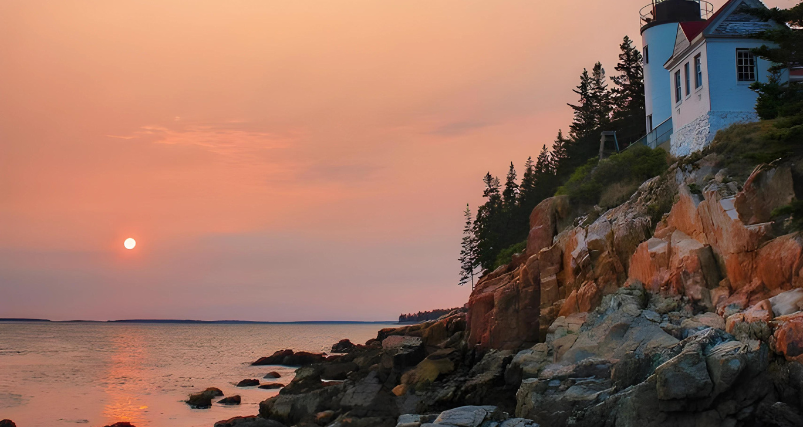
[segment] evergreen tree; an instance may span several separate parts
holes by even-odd
[[[478,208],[477,215],[473,226],[476,239],[476,261],[482,268],[487,269],[492,268],[499,251],[504,248],[502,238],[505,226],[505,221],[499,179],[487,173],[483,179],[486,187],[482,195],[486,200],[484,204]]]
[[[562,179],[568,176],[569,169],[568,160],[568,151],[567,151],[570,141],[563,136],[562,130],[559,130],[552,147],[552,153],[550,157],[551,168],[555,173],[557,181],[562,181]]]
[[[517,204],[519,195],[519,186],[516,181],[517,175],[513,162],[511,162],[506,179],[505,188],[503,192],[503,201],[505,209],[510,210]]]
[[[803,114],[803,84],[782,82],[781,75],[784,71],[792,68],[803,66],[803,3],[799,3],[790,9],[753,9],[751,12],[766,20],[771,20],[778,23],[787,24],[759,33],[760,38],[775,43],[772,47],[765,45],[753,50],[754,54],[773,63],[769,70],[771,74],[768,83],[756,82],[750,87],[759,94],[756,106],[757,113],[763,119],[771,119],[781,116],[791,116]]]
[[[461,286],[471,281],[472,289],[474,288],[474,273],[477,266],[476,240],[473,227],[472,216],[468,203],[464,215],[466,221],[463,232],[463,236],[461,244],[461,250],[459,260],[461,267],[459,282]]]
[[[611,93],[608,89],[604,70],[598,61],[592,70],[591,75],[586,68],[581,75],[581,80],[574,92],[580,96],[578,105],[568,104],[574,111],[574,118],[570,128],[570,136],[571,142],[567,148],[567,157],[570,161],[570,167],[573,168],[584,163],[590,158],[594,157],[598,153],[600,132],[610,126],[612,107]]]
[[[611,91],[614,108],[612,118],[613,126],[617,132],[617,138],[623,147],[635,141],[645,134],[646,113],[645,109],[644,86],[642,55],[626,35],[620,45],[619,62],[614,69],[620,73],[610,78],[615,86]]]

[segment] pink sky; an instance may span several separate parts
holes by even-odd
[[[511,159],[519,167],[570,122],[574,87],[582,70],[599,59],[612,75],[621,38],[626,34],[640,43],[637,12],[646,0],[550,2],[528,0],[466,1],[357,0],[353,1],[192,0],[82,1],[0,2],[0,317],[37,317],[60,319],[174,318],[268,320],[387,320],[403,313],[465,304],[471,288],[456,286],[464,204],[479,204],[485,171],[503,176]],[[139,242],[132,252],[122,248],[126,236]],[[790,7],[792,0],[778,0],[767,4]]]

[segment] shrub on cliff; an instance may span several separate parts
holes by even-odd
[[[650,178],[661,174],[668,168],[667,153],[659,148],[654,150],[640,144],[601,161],[594,159],[589,160],[585,165],[577,169],[566,183],[558,189],[556,195],[569,195],[573,203],[584,205],[591,205],[598,204],[604,194],[607,203],[612,207],[625,200],[632,195],[641,183]]]
[[[526,250],[527,242],[525,239],[524,241],[514,244],[502,250],[498,255],[495,262],[493,269],[495,269],[503,265],[505,265],[511,262],[514,254],[522,253]]]

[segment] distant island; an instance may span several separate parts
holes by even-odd
[[[466,311],[466,307],[454,307],[456,308],[444,309],[439,309],[428,311],[420,311],[416,313],[400,314],[398,322],[401,323],[407,323],[411,322],[418,323],[437,319],[445,315],[455,312]]]

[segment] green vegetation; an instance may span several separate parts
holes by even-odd
[[[573,203],[584,205],[594,205],[600,203],[602,196],[605,196],[607,208],[614,207],[631,196],[642,182],[648,179],[661,174],[668,168],[668,155],[664,150],[660,149],[653,150],[645,146],[638,146],[600,161],[594,158],[581,167],[577,168],[565,185],[561,186],[557,191],[557,195],[568,195]],[[606,190],[611,190],[616,192],[606,194]]]
[[[792,231],[803,231],[803,201],[799,200],[795,200],[788,205],[774,210],[772,213],[772,217],[779,217],[788,216],[790,219],[790,227]]]
[[[500,266],[505,265],[511,262],[513,255],[524,252],[526,248],[527,241],[525,239],[524,241],[517,243],[506,248],[499,252],[493,267],[494,270]]]
[[[794,7],[786,10],[776,8],[770,9],[756,9],[752,12],[762,18],[786,24],[761,33],[759,37],[774,44],[771,46],[765,45],[753,50],[754,54],[773,63],[769,70],[772,76],[767,83],[757,82],[750,86],[759,94],[756,106],[756,110],[760,118],[764,120],[803,114],[803,85],[799,83],[782,83],[781,78],[782,74],[792,67],[803,65],[803,59],[803,3],[800,3]]]
[[[580,202],[613,204],[627,199],[642,181],[642,177],[654,176],[654,170],[666,167],[666,153],[653,154],[650,149],[632,149],[619,155],[622,159],[604,160],[597,168],[596,161],[587,159],[597,157],[601,131],[615,130],[622,149],[644,135],[645,112],[643,91],[644,87],[641,54],[628,37],[624,37],[620,47],[619,63],[614,67],[618,74],[608,79],[599,61],[590,71],[583,69],[579,84],[573,91],[579,96],[579,103],[569,105],[575,111],[568,138],[560,129],[550,151],[544,144],[536,160],[527,159],[521,181],[517,181],[517,174],[512,161],[503,187],[498,178],[489,173],[484,176],[484,203],[478,207],[476,216],[470,228],[466,226],[460,254],[461,270],[460,285],[471,281],[477,269],[489,271],[509,262],[513,254],[524,251],[529,230],[529,216],[538,203],[554,194],[564,182],[563,188]],[[613,88],[608,87],[609,80],[613,83]]]

